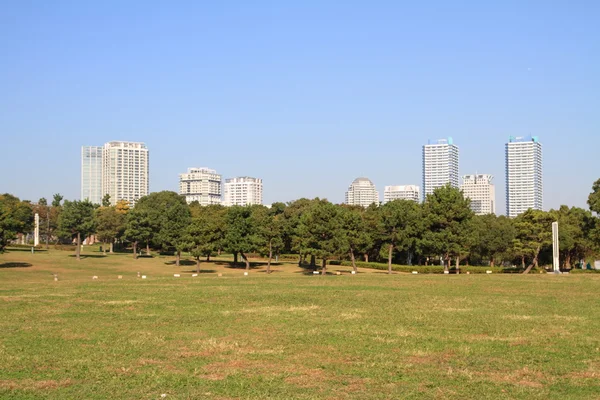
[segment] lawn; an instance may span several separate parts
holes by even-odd
[[[195,265],[172,266],[173,257],[131,259],[130,255],[108,255],[87,252],[79,263],[64,251],[30,253],[14,249],[0,256],[0,399],[230,399],[234,398],[271,399],[596,399],[600,397],[600,275],[441,275],[385,274],[380,271],[362,270],[351,276],[347,267],[331,266],[330,272],[343,271],[342,275],[314,276],[292,264],[274,265],[274,274],[266,275],[262,266],[252,270],[248,277],[222,260],[201,265],[201,275],[192,277]],[[138,271],[148,278],[137,279]]]

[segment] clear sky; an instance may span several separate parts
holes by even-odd
[[[490,173],[495,176],[499,214],[504,212],[504,146],[509,136],[537,135],[544,146],[544,209],[566,204],[584,207],[593,182],[600,177],[600,2],[596,1],[228,1],[60,1],[4,0],[0,8],[0,190],[32,201],[60,192],[70,199],[80,198],[80,146],[101,144],[113,140],[145,141],[150,150],[150,191],[178,190],[178,174],[190,167],[210,167],[227,177],[246,175],[264,178],[264,203],[319,196],[340,203],[349,184],[358,176],[370,177],[382,195],[384,185],[421,184],[421,147],[428,140],[452,136],[460,148],[460,174]]]

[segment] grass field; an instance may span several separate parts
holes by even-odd
[[[230,399],[235,398],[272,399],[600,399],[600,275],[436,275],[388,274],[363,270],[353,277],[346,267],[331,266],[330,271],[345,271],[341,276],[314,276],[291,264],[274,266],[275,273],[266,276],[262,267],[253,269],[247,277],[224,262],[203,263],[201,276],[191,277],[194,265],[172,266],[172,257],[132,259],[129,255],[88,254],[80,263],[61,250],[34,254],[13,250],[0,256],[0,399]],[[138,271],[149,276],[144,280],[135,278]],[[52,273],[58,273],[59,281],[54,283]]]

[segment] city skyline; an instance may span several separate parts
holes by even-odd
[[[428,138],[451,137],[460,145],[460,173],[484,172],[496,177],[497,214],[505,214],[504,146],[508,136],[541,136],[544,146],[544,209],[557,208],[562,204],[586,208],[587,196],[599,173],[590,150],[600,147],[598,91],[600,87],[597,14],[600,4],[588,2],[585,6],[555,3],[542,8],[532,3],[471,2],[452,5],[454,18],[448,18],[448,3],[385,3],[380,6],[305,2],[272,4],[188,3],[176,8],[160,3],[110,2],[97,3],[60,3],[46,8],[15,2],[5,5],[9,23],[0,26],[0,39],[8,62],[0,65],[0,130],[3,134],[0,168],[10,173],[0,179],[0,190],[34,201],[58,192],[71,199],[80,197],[80,146],[107,142],[117,137],[145,143],[152,151],[151,190],[178,190],[177,176],[191,166],[210,165],[224,176],[251,175],[265,179],[264,203],[319,196],[341,204],[348,184],[357,176],[367,176],[378,186],[421,183],[421,146]]]

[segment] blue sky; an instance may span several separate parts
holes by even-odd
[[[348,185],[358,176],[369,176],[382,194],[384,185],[421,184],[421,146],[430,139],[452,136],[460,148],[460,174],[490,173],[495,176],[499,214],[504,212],[504,145],[509,136],[538,135],[544,151],[544,208],[566,204],[584,207],[593,181],[599,178],[598,153],[600,146],[600,1],[424,1],[420,2],[388,1],[212,1],[4,1],[0,7],[0,170],[0,191],[33,200],[59,192],[72,199],[79,197],[81,145],[100,145],[111,140],[143,141],[150,147],[152,191],[178,189],[178,174],[193,166],[214,168],[225,177],[244,175],[263,177],[265,203],[319,196],[341,203]]]

